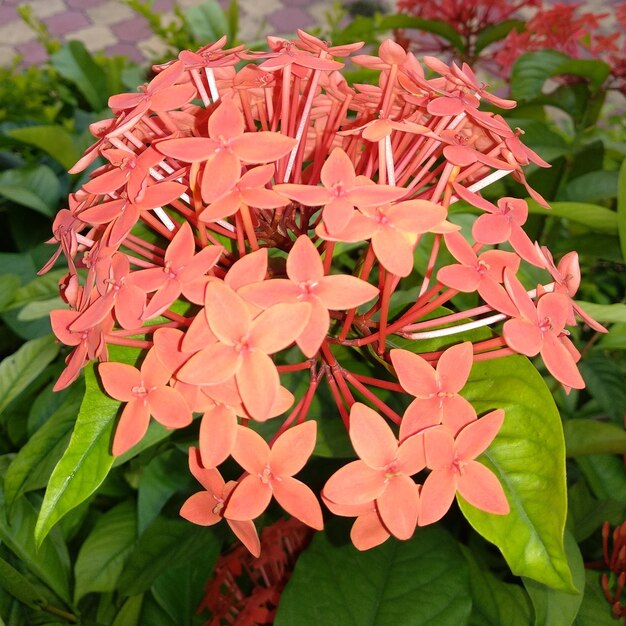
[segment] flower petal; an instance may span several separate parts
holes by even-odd
[[[296,283],[311,281],[313,282],[318,281],[324,277],[324,271],[323,264],[318,251],[307,235],[301,235],[295,242],[288,255],[286,268],[288,277]]]
[[[148,401],[150,405],[150,411],[155,420],[168,428],[182,428],[189,425],[192,421],[192,415],[189,407],[180,392],[173,388],[164,386],[151,390],[148,395]]]
[[[224,511],[224,517],[229,520],[242,521],[254,519],[263,513],[269,504],[272,497],[272,490],[269,484],[263,483],[259,476],[251,474],[247,476],[235,487]]]
[[[317,499],[309,487],[300,481],[290,476],[281,476],[281,480],[272,481],[272,487],[274,496],[281,507],[291,515],[314,529],[319,530],[323,529],[323,520],[321,508]]]
[[[232,347],[219,343],[215,343],[193,355],[181,368],[176,375],[178,379],[184,382],[197,385],[214,385],[225,381],[232,377],[240,366],[241,362],[239,355]]]
[[[270,453],[269,447],[265,441],[258,433],[247,427],[241,426],[237,426],[235,443],[232,449],[232,456],[245,470],[252,474],[261,474],[269,463]]]
[[[203,465],[207,468],[214,468],[225,460],[230,454],[234,446],[237,434],[237,418],[232,408],[222,404],[217,404],[205,412],[201,420],[199,436],[199,446]]]
[[[432,471],[426,479],[422,487],[420,494],[420,508],[418,520],[418,526],[424,526],[433,523],[441,519],[449,509],[454,499],[456,491],[456,481],[454,472],[450,469],[440,469]]]
[[[253,321],[248,337],[248,342],[251,347],[267,354],[272,354],[283,349],[292,343],[301,333],[307,324],[312,306],[304,301],[295,303],[281,303],[273,305],[264,311]]]
[[[548,332],[544,334],[543,345],[541,349],[541,356],[547,368],[554,377],[564,385],[577,389],[581,389],[585,387],[585,383],[576,366],[573,356],[553,332]]]
[[[251,317],[248,307],[245,302],[231,287],[220,281],[215,281],[208,283],[205,294],[205,308],[207,320],[212,331],[220,341],[232,345],[237,344],[249,331],[251,323]]]
[[[149,423],[150,413],[148,404],[141,399],[135,398],[128,403],[124,409],[116,428],[112,446],[112,455],[119,456],[130,449],[140,441],[146,433]]]
[[[323,303],[326,308],[332,310],[343,310],[357,307],[376,297],[379,292],[378,288],[357,277],[348,275],[336,274],[321,278],[315,288],[314,293]]]
[[[279,377],[276,367],[271,358],[262,351],[249,351],[243,355],[240,366],[235,376],[238,388],[244,405],[247,411],[255,420],[262,421],[268,419],[275,401],[280,384]]]
[[[396,438],[384,418],[364,404],[357,402],[351,406],[349,433],[352,444],[358,456],[368,465],[373,468],[384,468],[393,461],[397,453],[398,445]]]
[[[463,468],[463,472],[459,477],[457,487],[459,494],[471,504],[476,507],[489,513],[502,515],[509,514],[510,508],[502,487],[499,481],[492,471],[480,463],[476,462],[470,462]]]
[[[413,534],[417,525],[419,506],[418,492],[412,479],[405,475],[399,474],[390,479],[384,491],[376,500],[379,514],[387,529],[397,538],[403,540],[409,539]]]
[[[399,349],[391,349],[390,354],[391,360],[395,371],[401,385],[407,392],[415,396],[423,396],[427,397],[432,394],[436,394],[439,390],[436,377],[435,369],[424,359],[418,355],[407,350]]]
[[[186,500],[180,510],[179,514],[185,519],[195,524],[203,526],[211,526],[221,521],[221,517],[213,511],[216,501],[212,494],[206,491],[202,491],[194,494]]]
[[[473,362],[473,351],[471,342],[467,341],[460,344],[455,345],[445,350],[439,359],[437,366],[437,374],[442,390],[448,393],[457,393],[462,389],[468,379]]]
[[[141,375],[138,369],[130,365],[121,363],[109,362],[104,362],[99,364],[98,371],[105,389],[108,394],[114,398],[121,401],[126,402],[133,400],[135,396],[132,391],[133,388],[141,386]]]
[[[475,458],[487,449],[500,429],[504,420],[505,415],[503,409],[497,409],[469,424],[460,431],[456,438],[456,448],[459,459],[467,461]]]
[[[287,476],[293,476],[301,470],[312,453],[315,446],[317,427],[317,423],[312,419],[301,424],[291,427],[279,436],[271,448],[269,459],[271,470],[274,475]]]
[[[363,461],[357,460],[342,467],[329,478],[323,489],[325,496],[337,504],[362,504],[374,500],[381,494],[385,487],[385,476],[384,471],[373,469]]]
[[[245,163],[268,163],[279,159],[286,155],[293,148],[296,143],[294,138],[288,137],[276,132],[262,131],[251,133],[246,133],[232,140],[232,151]]]
[[[257,558],[260,556],[261,548],[259,537],[253,522],[250,520],[242,520],[240,521],[227,519],[226,521],[235,535],[249,551],[253,556]]]
[[[376,510],[360,515],[356,520],[351,530],[350,536],[353,543],[356,548],[361,551],[368,550],[381,544],[388,539],[391,535],[382,523]]]

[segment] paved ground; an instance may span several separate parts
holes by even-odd
[[[125,54],[137,61],[152,58],[163,49],[161,42],[153,36],[145,19],[117,0],[0,0],[0,65],[9,65],[16,53],[22,55],[26,65],[38,63],[46,59],[46,53],[37,41],[31,29],[22,22],[16,11],[16,5],[29,5],[33,11],[47,26],[52,35],[63,40],[71,38],[81,40],[90,51],[103,51],[107,54]],[[304,28],[323,22],[325,13],[333,7],[333,0],[240,0],[241,39],[249,40],[256,35],[270,33],[293,33],[297,27]],[[155,9],[170,15],[174,0],[154,0]],[[178,4],[183,8],[201,4],[204,0],[178,0]]]

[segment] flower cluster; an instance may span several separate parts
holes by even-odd
[[[507,2],[503,0],[446,0],[436,3],[419,0],[400,0],[397,7],[404,12],[425,19],[441,20],[456,30],[463,41],[466,60],[473,65],[478,62],[496,75],[507,78],[516,59],[525,52],[541,50],[557,50],[575,58],[591,58],[603,60],[612,68],[608,86],[626,94],[626,63],[624,59],[626,48],[626,3],[613,4],[612,11],[599,13],[581,10],[581,3],[543,3],[539,0],[522,0],[518,2]],[[407,49],[439,55],[451,55],[459,52],[448,41],[428,33],[415,34],[411,31],[397,31],[396,40]],[[512,27],[504,39],[486,46],[481,43],[481,34],[492,29],[510,19]],[[513,20],[517,20],[520,25],[513,27]]]
[[[136,93],[111,97],[112,118],[91,126],[97,141],[73,168],[74,174],[103,159],[55,219],[52,243],[59,246],[44,271],[63,253],[70,270],[59,286],[69,308],[52,312],[51,322],[57,338],[71,348],[56,389],[68,386],[93,359],[105,391],[124,405],[111,448],[118,456],[143,439],[152,418],[171,430],[199,421],[199,447],[189,450],[190,471],[204,488],[186,501],[180,514],[197,524],[212,525],[224,519],[253,555],[261,550],[254,522],[274,498],[283,509],[312,528],[323,528],[323,514],[315,492],[295,477],[316,449],[317,417],[309,409],[324,384],[359,456],[329,479],[321,495],[333,512],[357,517],[352,539],[362,549],[393,536],[407,539],[417,527],[441,519],[457,493],[473,505],[494,514],[507,514],[508,502],[496,476],[476,459],[490,444],[506,417],[498,407],[480,418],[461,394],[474,361],[515,354],[541,355],[549,372],[567,388],[584,386],[575,364],[580,357],[567,335],[576,314],[597,327],[572,300],[580,279],[575,252],[555,264],[548,250],[531,241],[522,229],[529,211],[524,199],[503,198],[493,205],[478,192],[503,176],[512,175],[538,203],[547,204],[526,182],[523,165],[546,165],[498,115],[480,110],[480,100],[508,109],[516,104],[487,93],[468,66],[447,65],[431,57],[423,62],[440,77],[427,79],[421,62],[392,41],[383,42],[377,55],[354,55],[352,62],[381,72],[378,85],[349,85],[340,73],[340,59],[357,51],[361,44],[334,47],[302,31],[294,41],[270,37],[268,53],[225,47],[225,39],[155,68],[156,77]],[[448,219],[449,207],[460,198],[481,212],[471,231],[472,240]],[[109,360],[108,345],[140,348],[144,355],[138,366]],[[472,343],[454,341],[457,334],[502,323],[502,332]],[[544,271],[546,283],[528,291],[517,274],[525,264]],[[478,307],[458,311],[455,295],[476,292]],[[231,457],[243,471],[227,481],[217,467]],[[388,400],[390,394],[409,407],[400,416]],[[422,339],[436,340],[438,350],[427,352],[420,348]],[[411,349],[390,349],[396,339]]]

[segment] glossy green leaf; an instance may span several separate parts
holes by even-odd
[[[22,574],[1,557],[0,559],[0,587],[21,602],[34,609],[39,608],[47,603],[45,599],[34,585]]]
[[[611,72],[610,66],[605,62],[595,59],[577,59],[569,58],[557,68],[552,75],[566,75],[568,74],[578,76],[587,79],[592,89],[595,90],[599,89]]]
[[[18,204],[29,208],[49,217],[54,216],[61,193],[59,179],[47,165],[38,165],[38,166],[10,169],[0,173],[0,195]]]
[[[626,262],[626,160],[624,160],[620,168],[618,183],[618,199],[617,203],[618,227],[620,246],[622,253],[622,257]]]
[[[108,99],[106,75],[103,70],[95,61],[82,42],[74,40],[67,43],[57,52],[50,57],[50,62],[60,75],[73,83],[85,98],[93,110],[99,112],[106,108]]]
[[[576,463],[582,471],[587,481],[595,496],[601,500],[615,500],[626,505],[626,474],[624,470],[623,456],[611,455],[604,454],[602,455],[590,455],[576,458]]]
[[[593,497],[583,477],[568,489],[568,527],[572,527],[575,539],[580,543],[599,530],[605,521],[609,521],[613,525],[621,524],[626,517],[626,503],[621,503],[614,500],[600,500]]]
[[[51,125],[39,125],[30,127],[18,128],[5,131],[6,134],[22,142],[38,147],[56,160],[66,169],[70,169],[81,156],[81,151],[72,135],[61,126]]]
[[[530,600],[521,585],[506,583],[486,569],[480,566],[469,548],[461,545],[462,550],[468,562],[470,574],[469,578],[472,597],[472,611],[469,622],[469,626],[530,626],[532,611]]]
[[[173,494],[184,489],[185,485],[189,482],[186,458],[177,450],[169,450],[151,460],[149,464],[143,470],[139,479],[137,511],[139,535],[143,533],[159,514],[164,505]]]
[[[478,33],[474,46],[475,54],[478,54],[488,46],[503,39],[513,30],[520,32],[524,29],[525,25],[524,21],[511,19],[488,25]]]
[[[601,584],[601,573],[593,570],[586,570],[586,581],[584,597],[579,610],[578,614],[573,622],[574,626],[617,626],[618,622],[611,616],[611,608],[603,594]]]
[[[91,532],[87,537],[81,547],[75,565],[75,602],[79,601],[85,594],[93,592],[109,592],[114,590],[125,563],[132,550],[137,537],[137,520],[135,503],[123,502],[105,513],[97,522]]]
[[[554,202],[550,203],[551,209],[545,209],[532,200],[527,199],[530,214],[539,214],[546,217],[557,217],[586,226],[591,229],[601,233],[616,234],[618,225],[617,214],[613,211],[599,205],[576,202]]]
[[[318,626],[322,624],[340,624],[344,626],[457,626],[466,623],[472,608],[467,564],[454,538],[441,528],[419,528],[411,539],[403,543],[391,538],[381,546],[361,553],[350,544],[338,546],[330,540],[326,533],[318,533],[298,560],[294,571],[282,595],[275,621],[275,626]]]
[[[69,580],[69,558],[66,547],[59,533],[53,533],[37,547],[33,540],[36,518],[36,512],[34,508],[26,498],[19,499],[13,507],[10,513],[6,510],[3,493],[0,491],[0,539],[24,564],[33,574],[49,587],[65,602],[70,603]]]
[[[610,356],[600,352],[595,352],[582,361],[580,365],[580,370],[586,384],[588,393],[599,402],[605,413],[617,423],[623,429],[623,419],[626,412],[626,388],[624,384],[624,373],[617,363]]]
[[[33,382],[57,355],[60,349],[53,336],[46,336],[41,338],[31,340],[25,343],[13,354],[5,358],[0,364],[0,415],[12,400],[13,400]]]
[[[20,285],[20,278],[16,274],[5,273],[0,276],[0,311],[12,302]]]
[[[602,350],[612,350],[617,349],[622,350],[626,349],[626,322],[619,322],[612,325],[608,334],[602,336],[602,338],[596,343],[595,348]]]
[[[574,584],[579,591],[575,593],[570,593],[560,590],[556,590],[528,578],[523,579],[527,591],[532,601],[535,613],[535,626],[571,626],[582,601],[585,583],[585,570],[582,556],[576,542],[571,533],[565,531],[565,548]]]
[[[80,404],[82,396],[82,390],[78,386],[75,392],[68,396],[63,403],[52,415],[49,419],[27,442],[18,452],[5,475],[4,483],[7,506],[10,508],[15,499],[28,491],[44,488],[54,468],[67,446]]]
[[[140,618],[141,619],[144,596],[141,593],[140,595],[132,596],[127,599],[112,623],[111,626],[141,626]]]
[[[15,294],[14,299],[10,305],[11,308],[20,307],[33,303],[41,301],[46,301],[58,295],[59,291],[58,283],[66,272],[60,270],[50,272],[43,276],[39,276],[32,279],[25,285],[19,288]]]
[[[563,422],[566,445],[566,452],[568,457],[573,457],[592,454],[605,454],[609,453],[626,454],[626,432],[623,428],[611,423],[588,419],[571,419]]]
[[[564,63],[568,60],[567,55],[553,50],[540,50],[542,51],[527,52],[518,57],[512,68],[511,75],[511,94],[514,99],[520,101],[530,100],[540,95],[545,81]]]
[[[225,14],[218,2],[214,0],[208,0],[199,5],[191,7],[185,11],[186,20],[195,37],[199,41],[213,41],[218,39],[223,35],[228,33],[229,27]]]
[[[110,446],[115,420],[121,403],[107,396],[100,386],[95,371],[95,366],[92,364],[85,368],[86,391],[67,450],[55,468],[49,481],[37,524],[36,539],[40,543],[56,522],[66,513],[78,505],[91,495],[105,479],[114,461]],[[136,357],[137,353],[128,351],[114,351],[110,358],[121,360],[130,353]]]
[[[575,202],[596,202],[602,200],[609,200],[613,198],[617,195],[618,173],[614,171],[599,170],[585,174],[569,181],[566,187],[562,199]]]
[[[505,411],[504,423],[496,439],[479,459],[498,476],[507,497],[511,510],[508,515],[492,515],[477,509],[457,495],[461,510],[470,523],[484,538],[498,546],[514,574],[527,576],[554,588],[573,591],[572,580],[563,546],[563,536],[566,514],[565,448],[561,420],[549,390],[540,375],[525,357],[513,356],[475,363],[468,382],[461,392],[474,406],[479,414],[500,407]]]
[[[601,323],[626,323],[626,304],[620,303],[610,304],[606,305],[582,301],[576,301],[588,314]]]
[[[135,546],[127,562],[122,575],[118,582],[118,590],[125,595],[134,595],[147,591],[158,577],[166,571],[199,553],[204,554],[208,562],[217,557],[221,544],[213,529],[192,525],[183,520],[158,517],[143,534]]]
[[[219,553],[216,549],[209,557],[201,552],[187,559],[178,567],[172,566],[160,575],[154,582],[151,589],[154,598],[178,626],[193,626],[195,613],[204,595],[204,589]]]

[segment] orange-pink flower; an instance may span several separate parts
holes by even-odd
[[[251,429],[239,425],[236,440],[232,454],[234,458],[248,473],[234,490],[228,503],[224,514],[227,519],[239,521],[253,519],[259,516],[265,510],[273,495],[283,509],[304,523],[318,530],[323,528],[322,512],[319,503],[310,489],[303,483],[293,477],[303,468],[314,449],[316,437],[316,421],[308,421],[289,429],[279,436],[270,448],[263,438]]]
[[[496,476],[485,466],[474,459],[485,451],[495,437],[504,420],[504,411],[498,409],[463,427],[456,436],[444,426],[438,426],[425,430],[423,436],[424,448],[427,466],[432,470],[424,482],[420,495],[421,505],[418,524],[422,526],[436,522],[443,517],[451,505],[457,492],[472,505],[487,512],[500,515],[507,514],[510,509],[502,487]]]
[[[141,440],[148,427],[150,415],[167,428],[183,428],[192,422],[192,414],[182,395],[175,389],[167,385],[170,377],[169,371],[160,361],[155,351],[151,349],[139,369],[127,364],[112,362],[101,363],[98,369],[104,387],[108,394],[116,399],[126,403],[116,429],[111,452],[116,456],[121,455]]]

